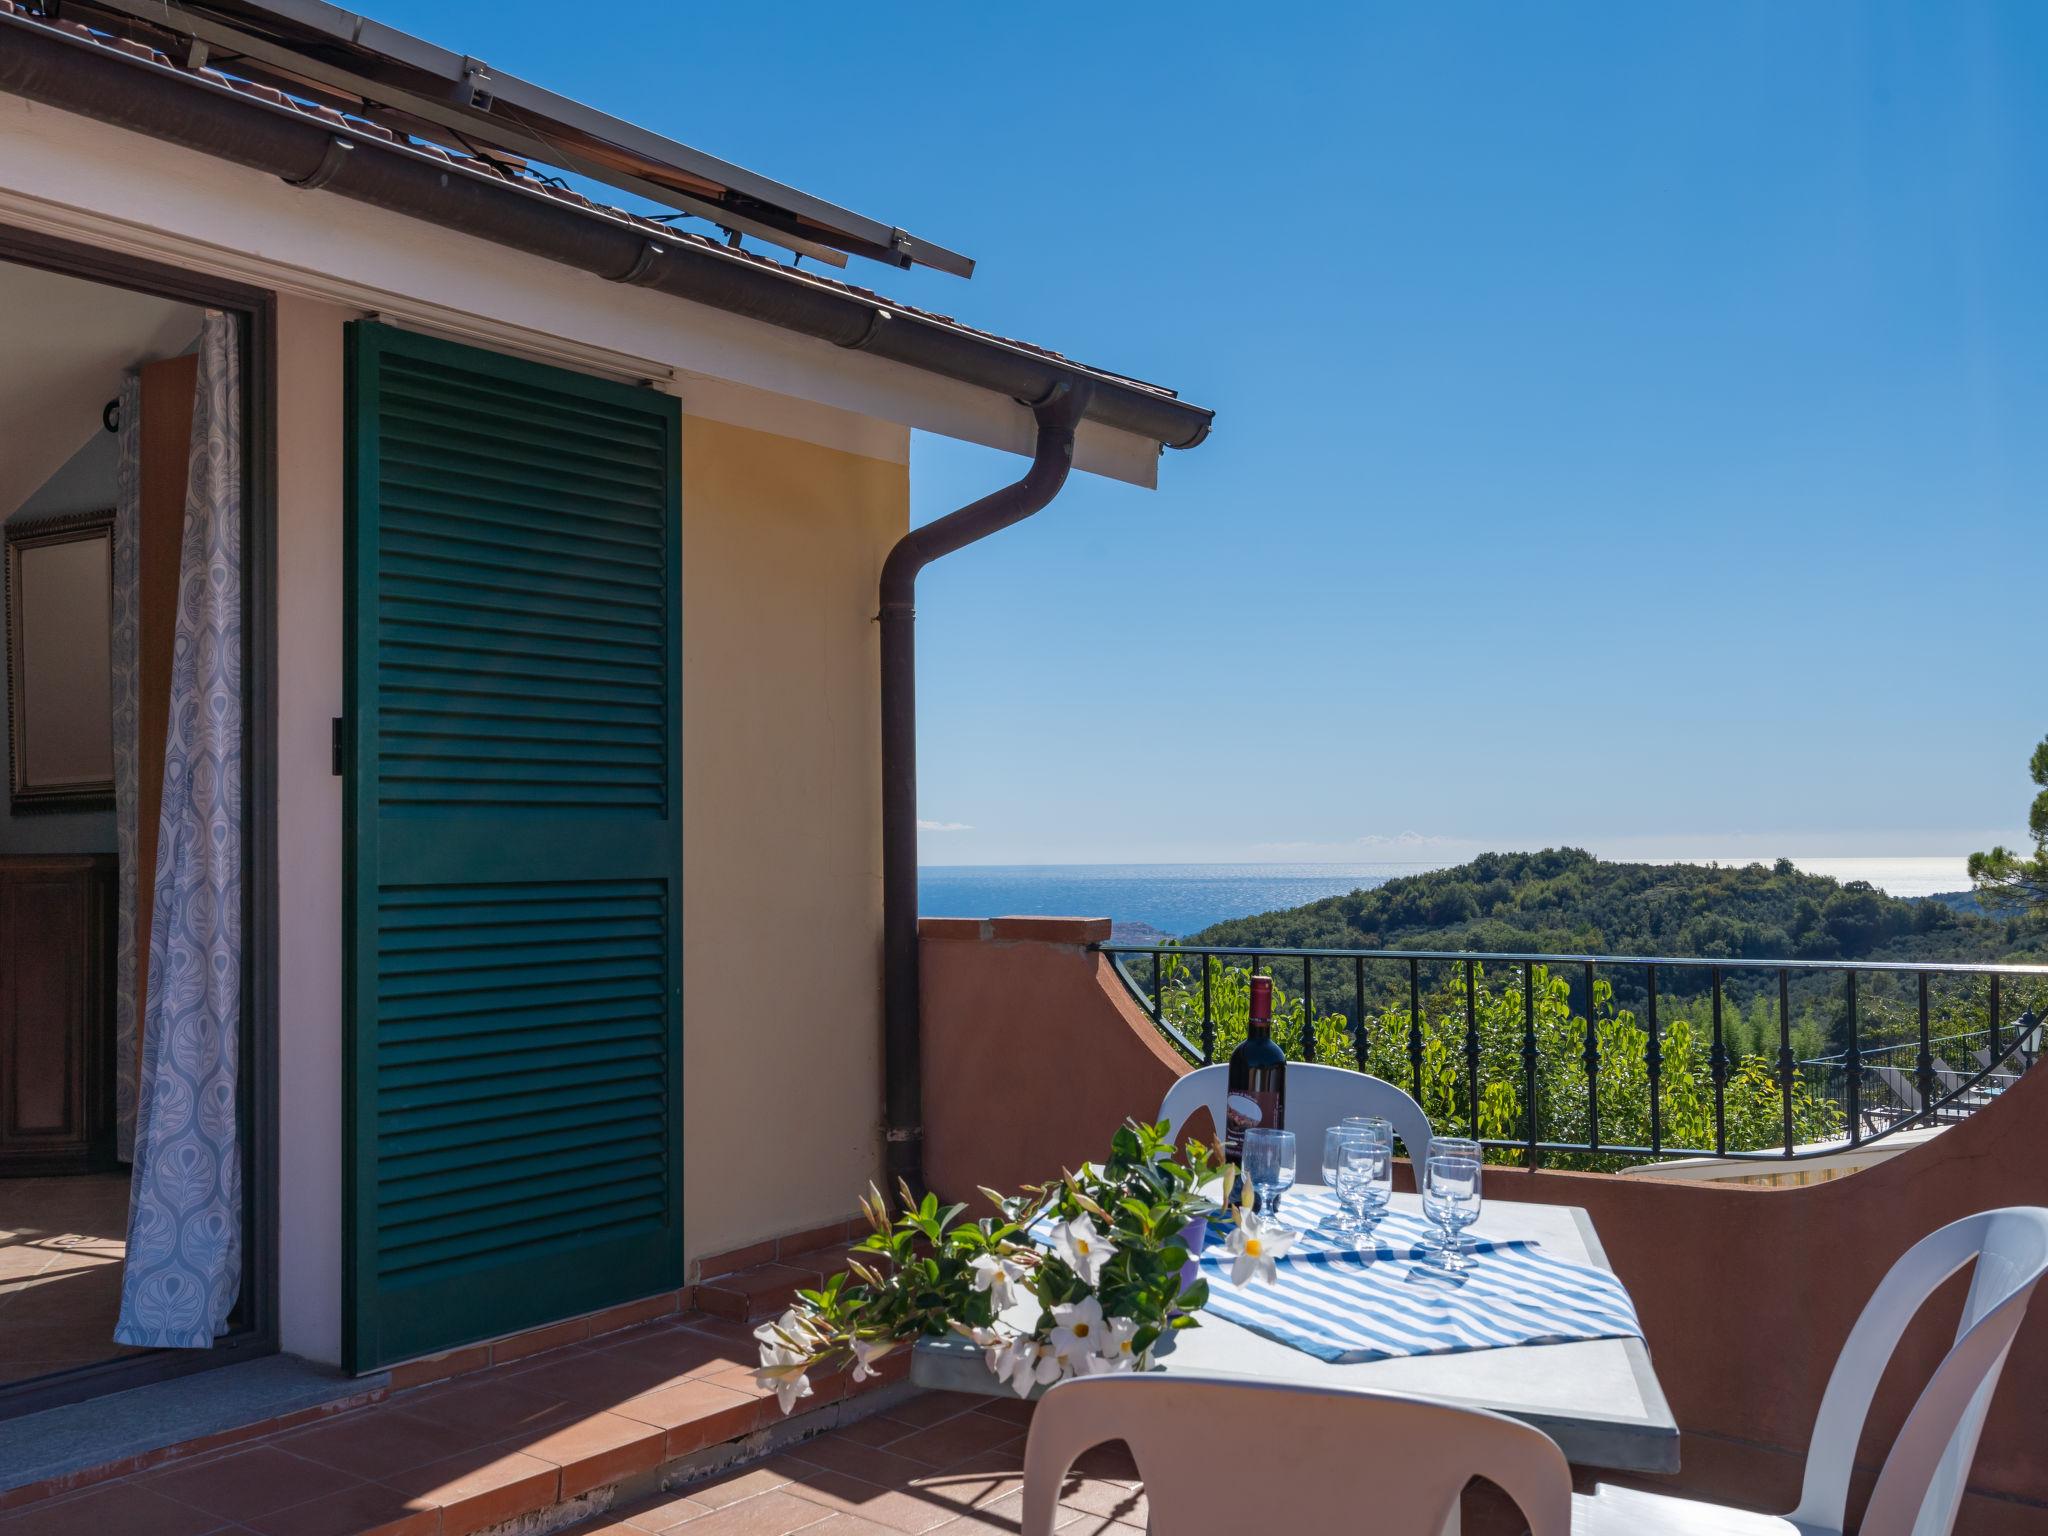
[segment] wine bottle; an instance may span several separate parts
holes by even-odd
[[[1232,1052],[1227,1069],[1224,1139],[1226,1158],[1241,1170],[1245,1130],[1257,1127],[1284,1129],[1286,1054],[1271,1037],[1272,978],[1254,973],[1251,980],[1247,1038]]]

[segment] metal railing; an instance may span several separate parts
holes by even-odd
[[[1700,1157],[1785,1161],[1861,1147],[1905,1128],[1954,1122],[1990,1103],[2042,1054],[2048,1005],[2048,965],[1774,960],[1442,951],[1259,948],[1112,943],[1098,945],[1157,1029],[1192,1063],[1218,1059],[1219,983],[1261,970],[1302,1004],[1290,1038],[1276,1025],[1275,1036],[1295,1059],[1318,1060],[1318,1035],[1335,1035],[1363,1071],[1375,1045],[1407,1069],[1390,1071],[1439,1122],[1447,1113],[1460,1129],[1525,1164]],[[1669,1031],[1701,1012],[1710,1039],[1698,1092],[1711,1094],[1711,1147],[1666,1135]],[[1585,1128],[1582,1140],[1545,1135],[1539,1015],[1555,1062],[1562,1027],[1572,1030],[1570,1071],[1584,1073],[1584,1101],[1570,1117]],[[1639,1067],[1647,1082],[1647,1142],[1602,1139],[1602,1070]],[[1731,1145],[1728,1092],[1739,1071],[1751,1091],[1761,1070],[1775,1079],[1778,1113],[1768,1145]],[[1739,1058],[1730,1050],[1728,1006],[1731,980],[1757,1011],[1775,1011],[1775,1050]],[[1515,1136],[1483,1135],[1481,1107],[1494,1083],[1504,1083],[1519,1123]],[[1485,1071],[1483,1059],[1503,1056],[1497,1017],[1506,993],[1519,989],[1519,1040],[1508,1045],[1509,1069]],[[1603,1025],[1632,1024],[1642,1032],[1640,1058],[1614,1062],[1602,1044]],[[1794,1050],[1796,993],[1804,1032],[1824,1023],[1835,1050],[1803,1055]],[[1839,1136],[1803,1139],[1798,1123],[1824,1102],[1840,1117]],[[1493,1049],[1482,1049],[1481,999],[1492,1005]],[[1934,1033],[1936,989],[1942,989],[1943,1033]],[[1757,1143],[1753,1127],[1733,1140]]]

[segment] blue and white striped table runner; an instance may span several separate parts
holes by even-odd
[[[1324,1230],[1338,1212],[1334,1195],[1318,1187],[1290,1190],[1280,1205],[1282,1222],[1304,1234],[1277,1264],[1277,1281],[1231,1285],[1226,1223],[1212,1222],[1201,1264],[1210,1294],[1203,1311],[1335,1364],[1517,1345],[1642,1336],[1632,1302],[1618,1278],[1603,1269],[1560,1261],[1527,1239],[1496,1242],[1467,1233],[1467,1251],[1473,1264],[1457,1279],[1424,1264],[1436,1228],[1417,1217],[1390,1211],[1376,1224],[1369,1249]]]

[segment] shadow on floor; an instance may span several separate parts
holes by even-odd
[[[0,1384],[11,1383],[141,1351],[112,1342],[119,1303],[126,1232],[129,1180],[125,1172],[64,1177],[0,1179]]]

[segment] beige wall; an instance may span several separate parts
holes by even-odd
[[[686,415],[683,442],[685,1246],[690,1259],[845,1216],[880,1165],[880,874],[875,585],[883,557],[908,524],[907,431],[873,424],[897,451],[894,462]],[[354,311],[286,295],[279,303],[280,1168],[281,1318],[284,1348],[319,1360],[339,1360],[341,1328],[341,781],[330,774],[329,720],[342,712],[343,325]]]
[[[880,880],[877,580],[886,551],[908,525],[908,468],[703,419],[685,419],[683,509],[686,1236],[691,1259],[847,1215],[880,1165]]]
[[[341,1039],[342,781],[331,774],[330,721],[342,713],[343,326],[351,311],[286,295],[278,304],[278,654],[280,971],[279,976],[279,1207],[281,1334],[285,1350],[330,1363],[341,1358]]]

